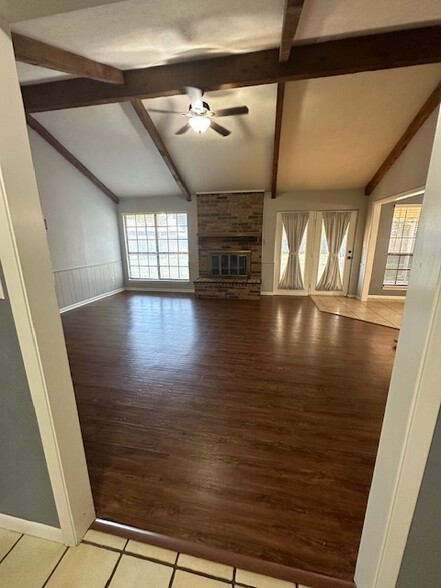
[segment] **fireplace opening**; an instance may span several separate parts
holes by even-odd
[[[248,277],[250,274],[250,261],[251,251],[216,251],[210,253],[210,275],[214,277]]]

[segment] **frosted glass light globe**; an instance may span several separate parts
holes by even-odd
[[[202,115],[194,115],[189,118],[189,124],[194,131],[200,134],[205,132],[209,128],[211,124],[211,120],[207,117]]]

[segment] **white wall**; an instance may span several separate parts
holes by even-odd
[[[262,271],[262,292],[273,292],[274,286],[275,245],[276,229],[277,212],[302,210],[315,211],[339,209],[358,210],[357,227],[355,237],[353,260],[349,290],[349,294],[355,293],[358,275],[358,270],[360,261],[362,240],[364,228],[367,199],[361,189],[351,190],[305,191],[290,192],[278,194],[273,200],[270,193],[266,193],[264,201]]]
[[[122,269],[116,205],[33,131],[29,129],[29,135],[42,208],[47,224],[47,235],[55,280],[57,297],[61,309],[119,288],[123,287]]]
[[[118,206],[121,243],[124,244],[124,235],[122,221],[122,213],[133,213],[187,212],[188,216],[189,258],[189,269],[190,279],[188,282],[176,281],[128,280],[126,256],[123,244],[123,255],[124,278],[126,287],[129,288],[164,291],[178,291],[185,290],[194,291],[194,286],[193,282],[198,276],[198,251],[197,228],[197,200],[195,196],[191,197],[193,201],[189,202],[181,195],[168,197],[122,198]]]
[[[438,109],[435,110],[420,129],[393,165],[373,191],[369,198],[369,203],[389,197],[416,190],[424,186],[426,182],[429,166],[435,132],[437,119]]]
[[[364,235],[363,239],[362,254],[357,291],[357,296],[363,299],[367,298],[374,258],[378,227],[380,216],[380,209],[375,207],[376,202],[398,195],[416,192],[424,188],[426,182],[439,110],[438,107],[432,114],[417,133],[377,186],[369,198]]]
[[[441,335],[441,114],[437,112],[437,128],[429,167],[421,218],[415,247],[414,258],[385,414],[378,453],[360,548],[355,579],[359,588],[395,588],[400,566],[416,503],[441,401],[441,366],[440,359]]]

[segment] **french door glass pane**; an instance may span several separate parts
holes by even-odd
[[[339,252],[339,264],[340,274],[343,281],[345,263],[346,257],[347,243],[348,229],[347,229],[341,246]]]
[[[305,277],[306,255],[306,247],[307,241],[308,225],[307,225],[300,245],[299,252],[299,261],[301,272],[303,282],[305,282]]]
[[[289,254],[289,250],[287,238],[285,229],[282,225],[282,234],[280,256],[279,281],[280,281],[285,270],[288,260]],[[305,280],[306,254],[307,236],[308,232],[309,222],[305,229],[299,250],[299,262],[303,283]]]
[[[319,259],[317,277],[317,284],[318,284],[322,276],[328,259],[329,251],[327,243],[323,219],[321,225],[321,233],[319,255]]]
[[[328,260],[329,252],[324,224],[322,219],[321,237],[320,242],[320,252],[317,276],[317,284],[319,283],[321,278],[323,274]],[[339,267],[340,275],[343,280],[346,257],[347,244],[347,240],[348,236],[349,226],[348,226],[339,251],[338,255]]]

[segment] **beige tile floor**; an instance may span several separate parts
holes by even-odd
[[[312,301],[320,311],[378,324],[399,329],[401,324],[401,320],[404,307],[404,301],[396,300],[369,300],[365,302],[352,298],[336,296],[311,296]]]
[[[225,588],[231,587],[272,588],[308,588],[289,582],[279,580],[209,561],[95,531],[89,531],[80,545],[73,548],[67,548],[61,544],[9,531],[0,528],[0,587],[11,588]]]

